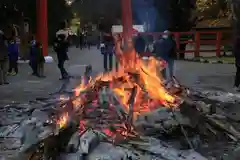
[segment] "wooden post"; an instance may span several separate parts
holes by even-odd
[[[43,55],[46,56],[48,55],[48,14],[47,16],[48,4],[47,6],[48,1],[46,0],[37,0],[37,40],[41,42],[42,43],[43,51]]]
[[[132,1],[130,0],[121,0],[122,4],[122,18],[123,32],[123,36],[124,42],[128,41],[132,36],[132,29],[133,25],[132,20]]]

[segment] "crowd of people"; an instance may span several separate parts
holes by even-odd
[[[167,62],[167,66],[166,67],[160,74],[162,74],[165,80],[164,84],[165,83],[167,87],[171,87],[174,83],[174,61],[177,57],[177,48],[176,43],[174,37],[171,33],[170,31],[165,31],[163,35],[161,38],[153,43],[153,49],[148,49],[146,41],[142,35],[141,34],[137,34],[137,35],[133,37],[135,49],[137,53],[141,55],[142,53],[149,52],[153,52],[155,57],[160,60],[163,60]],[[113,66],[114,43],[114,40],[111,32],[111,28],[106,25],[101,25],[100,28],[99,28],[103,36],[101,39],[102,39],[100,48],[103,56],[103,62],[104,68],[106,72],[112,70]]]
[[[20,47],[18,41],[17,36],[11,35],[13,36],[6,36],[5,32],[2,30],[0,30],[0,85],[8,85],[9,83],[7,77],[10,76],[14,76],[18,74],[18,67],[19,53]],[[65,26],[62,24],[60,28],[56,33],[56,36],[54,42],[54,49],[57,55],[58,63],[58,67],[60,71],[61,75],[61,80],[67,79],[70,77],[64,67],[64,64],[67,59],[68,61],[68,55],[67,55],[69,44],[68,36],[68,32],[65,30]],[[32,71],[32,75],[41,78],[45,78],[44,71],[44,67],[45,59],[43,55],[42,49],[42,45],[40,41],[36,40],[35,36],[33,35],[29,41],[28,45],[29,51],[27,56],[29,60],[29,65]]]
[[[146,52],[153,52],[156,58],[163,60],[167,62],[167,66],[161,73],[165,79],[165,83],[167,87],[171,87],[174,83],[174,62],[177,57],[177,48],[176,43],[174,37],[171,32],[166,30],[160,38],[153,43],[153,47],[152,51],[151,51],[146,47],[147,45],[145,40],[141,34],[138,34],[134,37],[135,49],[139,54]],[[6,85],[10,83],[7,80],[7,76],[15,76],[18,72],[18,68],[19,46],[15,37],[13,36],[10,38],[6,38],[4,31],[0,30],[0,85]],[[65,24],[61,24],[60,28],[56,33],[56,35],[53,46],[55,53],[56,51],[58,62],[58,67],[60,71],[61,75],[61,80],[69,79],[70,77],[64,66],[65,62],[69,59],[68,54],[69,40],[69,36]],[[114,45],[114,40],[111,29],[111,25],[105,24],[100,24],[99,27],[100,34],[99,35],[99,45],[100,51],[103,56],[103,66],[105,71],[111,71],[113,67]],[[32,75],[40,78],[44,78],[44,66],[45,60],[42,53],[42,47],[41,42],[38,42],[33,35],[29,44],[29,64],[32,70]],[[238,91],[240,91],[240,74],[239,59],[238,54],[235,54],[237,72],[236,72],[234,88]],[[77,44],[82,50],[86,44],[90,48],[90,43],[85,41],[84,34],[83,32],[79,32],[78,35],[79,40]]]
[[[5,31],[0,30],[0,85],[6,85],[10,83],[7,80],[7,76],[14,76],[18,74],[18,69],[19,49],[19,44],[16,36],[12,36],[8,39],[4,32]],[[32,75],[39,77],[45,77],[43,74],[43,69],[45,60],[43,55],[42,52],[42,46],[40,42],[36,42],[34,35],[29,43],[29,64],[33,72]]]

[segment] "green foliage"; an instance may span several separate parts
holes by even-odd
[[[75,0],[75,1],[72,6],[73,6],[73,11],[77,13],[81,20],[81,23],[85,23],[90,22],[97,24],[101,16],[108,20],[112,22],[110,23],[115,23],[117,20],[121,18],[121,0]]]

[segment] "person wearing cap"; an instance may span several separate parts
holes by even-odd
[[[170,88],[170,85],[172,85],[174,74],[174,61],[177,56],[176,47],[176,43],[174,39],[172,34],[171,34],[168,30],[164,31],[163,36],[159,39],[161,40],[156,41],[155,46],[156,52],[156,56],[159,58],[161,58],[167,62],[167,68],[163,70],[162,74],[166,81],[166,85],[167,83]]]
[[[8,58],[7,43],[7,38],[5,36],[3,31],[1,29],[0,31],[0,85],[9,84],[9,82],[7,82],[7,72]]]

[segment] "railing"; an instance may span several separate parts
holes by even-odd
[[[224,49],[223,46],[228,45],[230,45],[231,38],[229,37],[225,38],[227,37],[223,34],[229,33],[225,31],[194,31],[192,32],[175,32],[171,33],[174,35],[176,41],[178,53],[183,53],[185,54],[190,53],[194,53],[195,58],[196,57],[199,57],[201,52],[214,52],[217,57],[219,57],[221,56],[221,52],[225,50]],[[160,39],[158,38],[164,34],[165,33],[156,32],[154,33],[142,33],[140,34],[149,37],[149,36],[154,40]],[[180,46],[182,45],[192,44],[194,49],[192,50],[187,50],[189,49],[184,50],[180,50],[181,47]],[[209,45],[217,47],[214,49],[201,49],[202,44],[203,45]]]

